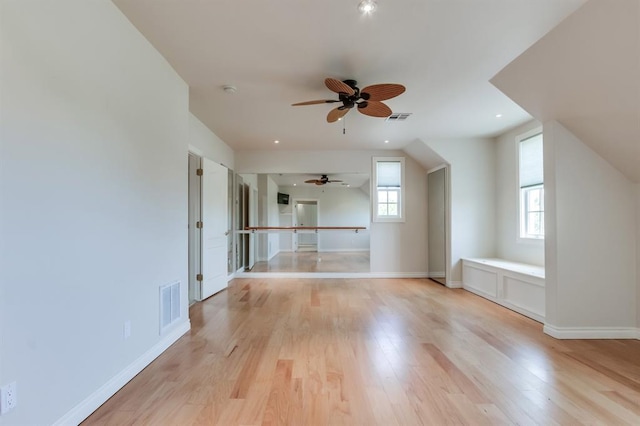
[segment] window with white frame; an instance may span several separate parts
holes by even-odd
[[[373,203],[373,220],[377,222],[392,221],[404,221],[404,157],[373,157],[373,195],[372,199]]]
[[[543,137],[542,132],[538,131],[532,134],[525,135],[518,140],[519,160],[520,221],[520,229],[519,236],[523,239],[535,239],[539,240],[544,239],[544,193],[543,170]]]

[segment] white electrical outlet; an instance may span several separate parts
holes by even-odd
[[[131,335],[131,322],[130,320],[126,320],[123,327],[123,337],[125,340],[129,338]]]
[[[16,407],[17,403],[17,387],[16,382],[13,382],[0,388],[0,414],[4,414],[12,410]]]

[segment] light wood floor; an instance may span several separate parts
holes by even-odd
[[[368,251],[361,252],[283,252],[279,253],[268,262],[256,262],[251,272],[370,272],[370,260]]]
[[[483,424],[554,425],[596,424],[611,425],[640,425],[640,340],[590,340],[558,341],[542,333],[542,325],[463,290],[452,290],[427,280],[412,279],[332,280],[279,280],[235,279],[228,290],[191,308],[192,329],[90,417],[85,424],[218,425],[406,425]]]

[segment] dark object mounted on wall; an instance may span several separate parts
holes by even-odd
[[[283,204],[288,205],[289,203],[289,194],[279,193],[278,191],[277,196],[277,203],[279,204]]]

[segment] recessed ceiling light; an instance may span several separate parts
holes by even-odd
[[[363,14],[370,14],[374,12],[377,8],[377,4],[375,0],[362,0],[358,5],[358,10]]]
[[[279,144],[279,140],[275,140],[274,142],[275,144]]]
[[[296,182],[295,184],[294,182],[293,186],[297,186]]]
[[[387,144],[389,143],[389,140],[385,140],[384,143]]]
[[[496,114],[496,118],[501,118],[502,116],[502,114]]]

